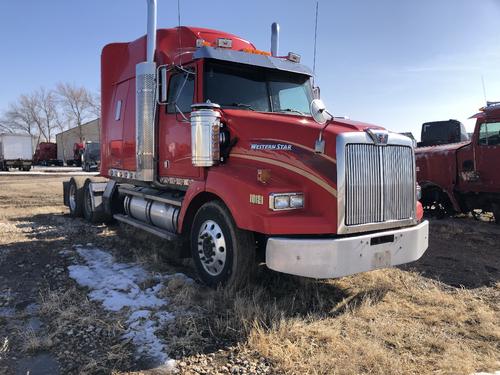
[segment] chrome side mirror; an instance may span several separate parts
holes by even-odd
[[[315,142],[315,152],[321,154],[325,153],[325,142],[323,138],[323,133],[325,129],[328,125],[328,121],[332,120],[333,116],[328,112],[325,105],[321,99],[314,99],[310,105],[310,111],[313,118],[319,125],[324,125],[319,134],[318,138]]]
[[[321,99],[315,99],[311,102],[310,107],[310,111],[313,118],[317,123],[322,125],[326,123],[327,121],[331,119],[331,116],[329,115],[325,105]]]

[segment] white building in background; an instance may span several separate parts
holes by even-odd
[[[62,160],[66,162],[69,159],[73,159],[73,148],[75,143],[90,141],[93,142],[100,142],[100,119],[96,119],[86,123],[81,126],[81,139],[80,136],[80,127],[75,127],[67,130],[56,135],[57,151],[57,159]]]

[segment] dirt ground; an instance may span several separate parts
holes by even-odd
[[[334,280],[314,281],[274,273],[261,266],[254,284],[235,294],[207,289],[196,282],[188,283],[175,278],[164,281],[160,292],[170,303],[164,308],[176,316],[158,332],[171,358],[177,359],[175,372],[185,374],[471,374],[476,372],[500,370],[500,226],[468,218],[431,221],[430,247],[420,261],[403,267],[376,271]],[[71,219],[62,203],[62,181],[69,177],[39,174],[29,175],[0,175],[0,374],[163,374],[169,370],[153,367],[137,354],[137,346],[123,338],[127,323],[123,314],[106,310],[100,302],[89,298],[89,289],[78,285],[69,275],[68,267],[83,262],[75,246],[88,244],[113,254],[117,261],[138,264],[155,274],[181,273],[195,278],[190,262],[170,260],[168,244],[123,226],[93,226],[80,219]]]

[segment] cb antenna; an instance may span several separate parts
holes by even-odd
[[[181,45],[182,47],[181,40],[181,35],[180,31],[181,21],[181,13],[180,4],[180,0],[177,0],[178,10],[178,26],[177,30],[179,46],[179,58],[181,54],[182,56]],[[182,66],[182,58],[179,59],[180,66]]]
[[[487,106],[488,104],[488,102],[486,93],[486,89],[485,84],[484,77],[485,76],[481,75],[482,84],[484,99]]]
[[[318,17],[318,13],[319,1],[320,0],[316,1],[316,5],[315,22],[314,44],[314,48],[313,67],[313,75],[315,74],[316,64],[316,60],[317,42],[317,35]]]

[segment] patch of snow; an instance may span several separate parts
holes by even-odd
[[[471,374],[474,375],[500,375],[500,371],[496,371],[492,373],[482,372]]]
[[[169,301],[157,295],[162,288],[162,281],[168,280],[174,277],[183,277],[187,280],[192,280],[183,274],[165,275],[153,275],[138,265],[134,264],[120,263],[115,262],[112,255],[92,246],[74,245],[76,252],[85,260],[85,265],[73,265],[68,267],[70,276],[79,284],[90,289],[89,299],[101,302],[105,309],[112,311],[121,311],[129,315],[126,321],[127,328],[123,337],[131,341],[137,348],[138,357],[145,357],[154,361],[155,366],[161,364],[164,369],[174,369],[175,361],[170,359],[166,353],[165,344],[157,337],[156,332],[166,324],[175,318],[174,314],[164,311],[157,311],[161,307],[167,305]],[[149,288],[141,288],[140,284],[152,280],[157,283]]]

